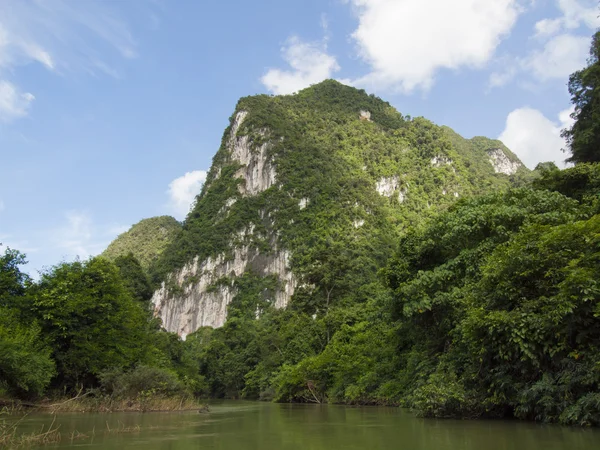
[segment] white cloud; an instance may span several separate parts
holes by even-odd
[[[528,55],[520,58],[510,57],[499,59],[496,63],[503,68],[491,74],[488,83],[490,88],[503,86],[507,84],[519,75],[525,75],[534,78],[536,82],[546,82],[552,80],[560,80],[566,83],[570,74],[584,67],[589,53],[590,37],[578,36],[570,34],[560,34],[549,39],[540,49],[533,51]]]
[[[535,37],[539,38],[543,38],[551,36],[565,30],[571,30],[576,29],[583,25],[590,29],[594,30],[600,26],[600,21],[597,0],[556,0],[557,6],[562,16],[552,19],[547,18],[539,21],[535,24]]]
[[[88,212],[84,211],[73,210],[65,213],[65,224],[51,231],[49,237],[46,232],[41,235],[44,242],[51,244],[43,246],[45,251],[53,254],[55,259],[54,263],[58,262],[60,258],[68,260],[78,257],[83,259],[100,254],[108,245],[113,239],[123,232],[128,230],[129,226],[122,226],[113,224],[109,225],[100,225],[96,224]],[[57,258],[56,253],[61,256]]]
[[[532,169],[540,162],[553,161],[560,167],[565,167],[564,161],[569,155],[561,151],[567,145],[560,135],[561,131],[572,124],[571,114],[573,109],[563,110],[558,116],[559,121],[555,122],[547,118],[538,110],[525,107],[514,110],[508,115],[505,128],[499,138],[509,148],[516,153],[526,166]]]
[[[37,62],[47,69],[56,73],[64,73],[72,71],[82,71],[94,74],[102,73],[118,77],[118,72],[112,67],[115,53],[121,58],[132,58],[136,56],[136,45],[128,26],[113,8],[114,4],[102,2],[59,0],[42,1],[36,0],[21,0],[17,1],[0,1],[0,120],[7,121],[25,116],[34,97],[28,93],[21,94],[18,87],[6,80],[6,74],[16,75],[19,66]]]
[[[18,88],[8,81],[0,80],[0,122],[9,122],[13,120],[27,115],[31,102],[36,98],[30,93],[21,93]]]
[[[271,69],[261,78],[261,82],[267,87],[267,89],[277,95],[291,94],[311,85],[332,77],[340,68],[335,58],[327,53],[327,47],[325,42],[315,42],[309,43],[301,41],[298,37],[291,37],[283,48],[281,49],[284,60],[288,63],[292,70]]]
[[[526,59],[523,64],[524,69],[529,69],[538,80],[544,81],[555,78],[566,80],[571,73],[582,68],[585,65],[589,50],[590,41],[589,37],[575,36],[568,34],[561,34],[548,41],[542,50],[535,52]]]
[[[416,88],[427,89],[433,84],[436,72],[442,69],[457,69],[463,67],[482,67],[489,61],[502,38],[510,32],[521,10],[516,0],[495,0],[491,1],[471,0],[403,0],[351,0],[358,15],[359,25],[352,37],[356,41],[360,57],[371,65],[372,72],[355,83],[399,89],[408,92]]]
[[[489,78],[489,87],[491,88],[504,86],[513,80],[518,73],[519,69],[517,65],[512,61],[505,59],[502,70],[497,72],[492,73]]]
[[[197,171],[189,172],[182,176],[172,181],[169,185],[168,193],[169,195],[169,206],[177,219],[182,220],[187,215],[196,196],[199,194],[206,179],[207,172],[202,169]]]
[[[537,22],[534,27],[535,29],[535,38],[545,38],[553,35],[557,33],[562,29],[563,23],[562,19],[544,19]]]
[[[102,250],[101,246],[93,242],[94,235],[92,230],[93,224],[91,219],[88,213],[80,211],[70,211],[65,214],[67,224],[55,232],[54,245],[67,254],[62,255],[69,259],[77,256],[82,258],[86,258]]]
[[[600,26],[600,20],[598,16],[598,4],[597,0],[557,0],[559,8],[564,15],[563,19],[565,27],[571,29],[577,28],[582,24],[593,30],[599,26]]]
[[[532,51],[528,55],[507,57],[497,60],[496,64],[502,68],[492,73],[489,79],[489,88],[506,85],[518,75],[532,76],[536,82],[544,82],[555,79],[566,81],[569,75],[585,66],[589,51],[590,39],[588,34],[576,35],[572,32],[583,26],[593,30],[600,26],[600,21],[597,0],[556,0],[556,5],[561,15],[554,18],[546,18],[537,22],[534,27],[534,37],[539,43],[538,48]]]
[[[127,24],[120,16],[119,12],[109,3],[96,1],[76,2],[65,0],[37,1],[33,0],[23,0],[18,2],[0,2],[0,65],[4,63],[12,66],[37,61],[49,69],[70,70],[93,68],[95,60],[99,59],[98,47],[102,47],[108,51],[103,54],[110,58],[115,50],[121,57],[130,58],[137,56],[136,44]]]

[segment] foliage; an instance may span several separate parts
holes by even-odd
[[[22,297],[25,292],[26,287],[30,280],[27,274],[20,271],[19,266],[26,264],[26,260],[25,255],[16,250],[7,247],[0,259],[0,306],[7,306],[11,305],[14,299],[18,297]]]
[[[101,255],[112,261],[116,261],[120,257],[124,257],[131,254],[137,259],[144,270],[148,270],[150,266],[162,253],[181,229],[181,225],[177,220],[170,216],[160,216],[142,220],[135,224],[126,232],[119,235],[107,248]]]
[[[132,253],[115,258],[114,263],[119,269],[120,275],[130,292],[136,300],[144,304],[152,298],[153,290],[149,278],[139,262]]]
[[[255,152],[262,145],[277,174],[277,184],[256,195],[241,195],[240,163],[231,158],[231,127],[226,131],[206,183],[182,228],[150,266],[151,281],[184,290],[193,278],[178,286],[172,273],[197,258],[222,257],[226,262],[241,245],[258,257],[238,276],[231,272],[214,281],[213,288],[226,284],[234,293],[223,328],[200,328],[183,342],[174,334],[159,331],[160,324],[148,317],[149,280],[135,254],[123,253],[112,263],[103,257],[57,265],[34,284],[17,269],[24,259],[18,252],[6,252],[0,268],[0,333],[0,377],[12,369],[17,383],[1,386],[12,391],[41,393],[49,380],[40,376],[45,360],[56,364],[54,387],[101,386],[114,397],[182,394],[281,401],[403,405],[426,417],[508,417],[576,425],[600,425],[600,177],[597,164],[579,164],[564,171],[547,162],[530,172],[523,167],[511,177],[494,173],[487,151],[500,148],[512,162],[517,158],[499,142],[479,137],[467,140],[422,118],[406,118],[380,99],[330,80],[290,96],[241,98],[235,113],[248,112],[237,136],[247,136]],[[263,276],[262,257],[287,249],[297,286],[288,308],[276,310],[274,298],[284,282],[274,275]],[[20,357],[31,354],[27,373],[15,371]],[[387,182],[389,198],[376,190]],[[371,120],[360,120],[362,110],[371,112]]]
[[[99,376],[101,388],[108,394],[117,399],[135,399],[141,396],[156,395],[166,397],[181,396],[190,395],[186,387],[179,379],[176,373],[166,369],[141,365],[125,372],[120,369],[115,369],[102,372]]]
[[[55,365],[51,357],[51,351],[42,338],[39,326],[35,323],[27,325],[21,322],[15,312],[0,306],[0,391],[5,390],[11,395],[23,397],[33,397],[41,395],[47,387],[55,373]]]
[[[600,378],[598,351],[600,343],[600,291],[596,280],[600,279],[600,215],[591,216],[588,208],[555,192],[521,189],[459,203],[424,227],[409,234],[402,242],[397,255],[385,271],[386,279],[394,294],[394,312],[399,321],[412,329],[412,348],[426,350],[420,356],[431,361],[429,370],[413,377],[405,402],[424,416],[504,417],[512,415],[522,418],[563,423],[596,424],[598,419],[594,402],[588,400],[598,393]]]
[[[33,308],[39,318],[43,333],[47,337],[53,348],[53,356],[57,364],[61,384],[68,386],[75,386],[81,383],[85,385],[93,384],[100,373],[112,367],[124,367],[132,365],[143,357],[145,340],[146,322],[143,309],[134,299],[120,277],[117,267],[103,258],[94,258],[84,262],[63,263],[55,266],[42,275],[40,282],[33,289]]]
[[[544,169],[540,178],[533,181],[533,186],[537,188],[559,192],[564,195],[575,199],[585,204],[592,206],[597,212],[600,205],[600,165],[596,164],[582,163],[574,167],[563,170],[559,170],[556,166],[550,166]]]
[[[7,248],[0,258],[0,391],[5,390],[11,395],[31,397],[42,394],[49,383],[55,372],[55,365],[50,356],[51,351],[42,338],[41,329],[35,321],[24,320],[18,308],[27,305],[26,290],[30,282],[29,277],[20,270],[20,266],[26,263],[25,256],[18,251]]]
[[[365,276],[369,280],[389,255],[398,232],[451,204],[460,196],[488,191],[511,182],[506,175],[493,173],[486,150],[502,146],[512,159],[513,155],[500,142],[478,139],[476,145],[459,148],[465,140],[423,118],[407,119],[387,103],[360,90],[329,80],[292,95],[275,97],[264,95],[241,98],[226,130],[203,189],[183,225],[183,229],[150,269],[153,283],[158,284],[196,257],[201,261],[220,254],[229,254],[236,245],[247,245],[267,254],[273,247],[272,236],[278,235],[278,245],[294,252],[293,270],[311,277],[311,264],[324,252],[314,249],[345,237],[350,258],[363,258],[365,267],[372,267]],[[243,196],[238,187],[245,181],[238,177],[239,163],[231,155],[232,138],[247,136],[255,150],[265,144],[268,162],[275,168],[277,184],[257,195]],[[376,184],[394,181],[398,185],[386,198],[375,191]],[[235,136],[231,136],[234,120],[242,112],[248,113]],[[322,291],[314,293],[316,303],[325,303],[327,295]],[[252,226],[254,231],[241,242],[238,236]],[[370,111],[372,120],[361,120],[361,111]],[[475,154],[481,163],[467,169]],[[350,280],[362,274],[354,273],[347,276]],[[303,199],[307,204],[306,209],[298,206]]]
[[[577,163],[594,162],[600,162],[600,30],[593,35],[590,51],[590,56],[588,60],[588,66],[581,70],[577,71],[570,76],[568,86],[574,108],[572,116],[574,122],[571,128],[563,130],[561,135],[566,139],[571,155],[566,161]]]

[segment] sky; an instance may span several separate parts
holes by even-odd
[[[554,161],[561,165],[566,156],[560,130],[572,122],[567,82],[569,74],[585,66],[592,34],[600,26],[598,0],[206,0],[0,0],[0,243],[26,253],[29,265],[24,269],[33,275],[60,262],[97,255],[118,235],[143,218],[168,214],[183,220],[195,195],[199,193],[238,98],[261,93],[289,94],[329,78],[367,90],[392,103],[403,115],[423,116],[468,138],[478,135],[501,139],[530,168],[543,161]]]

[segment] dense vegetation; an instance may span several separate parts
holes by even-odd
[[[181,225],[177,220],[170,216],[160,216],[142,220],[134,225],[126,232],[118,236],[101,255],[112,261],[121,256],[127,255],[130,253],[137,259],[144,270],[148,270],[151,265],[162,253],[165,249],[173,240],[178,231],[181,229]]]
[[[577,163],[586,162],[600,162],[600,30],[593,37],[587,67],[570,75],[568,87],[575,110],[571,117],[575,120],[571,128],[563,130],[562,136],[566,138],[571,155],[568,161]]]
[[[173,393],[200,394],[203,390],[203,379],[178,337],[160,330],[160,326],[151,315],[148,302],[151,291],[147,276],[133,255],[117,258],[117,265],[99,256],[84,262],[62,263],[46,271],[38,282],[33,282],[19,267],[26,263],[24,255],[7,247],[0,259],[0,394],[24,398],[35,398],[45,394],[59,395],[78,392],[83,388],[99,388],[97,395],[168,395]]]
[[[455,201],[457,197],[486,192],[510,185],[509,176],[494,173],[486,151],[504,145],[485,138],[468,141],[425,119],[405,117],[384,101],[363,91],[329,80],[290,96],[254,96],[241,99],[231,120],[232,125],[237,114],[243,111],[248,113],[237,135],[248,135],[255,149],[266,143],[268,156],[277,174],[277,184],[255,196],[244,196],[237,187],[245,181],[235,176],[241,165],[231,157],[230,138],[231,127],[225,130],[221,147],[215,156],[203,190],[179,233],[151,269],[153,281],[158,283],[196,257],[201,261],[211,256],[229,252],[241,243],[236,235],[253,226],[254,231],[246,243],[267,254],[273,247],[273,236],[278,236],[278,246],[294,250],[293,266],[296,272],[306,274],[329,241],[356,253],[346,255],[352,259],[365,257],[373,261],[363,263],[363,267],[379,267],[390,253],[399,232]],[[379,181],[395,179],[398,188],[386,198],[378,194],[374,188]],[[514,177],[526,177],[529,171],[523,167]],[[370,120],[361,119],[361,110],[370,112]],[[344,239],[355,242],[352,246],[341,243]],[[330,265],[324,260],[318,263],[321,268]],[[298,206],[303,199],[307,208]]]
[[[507,417],[582,425],[600,425],[600,163],[588,163],[589,150],[578,150],[580,135],[592,142],[598,139],[596,116],[600,107],[593,100],[576,105],[576,122],[570,132],[574,167],[560,171],[553,163],[542,163],[532,172],[522,168],[510,176],[494,173],[487,151],[500,148],[512,162],[517,158],[499,142],[479,137],[467,140],[424,119],[404,117],[380,99],[330,80],[288,97],[255,96],[241,99],[237,110],[249,113],[238,133],[250,136],[256,150],[268,140],[269,157],[277,172],[277,184],[252,197],[240,194],[239,164],[230,157],[228,128],[204,187],[186,221],[148,270],[132,253],[122,252],[112,262],[102,258],[58,264],[34,283],[20,271],[24,256],[8,248],[0,261],[0,389],[13,396],[35,396],[47,392],[98,386],[106,394],[131,397],[149,391],[166,395],[184,391],[207,396],[285,401],[404,405],[426,417]],[[219,329],[202,328],[182,342],[175,335],[160,331],[147,303],[154,286],[196,256],[202,259],[231,251],[244,244],[265,255],[280,246],[292,251],[291,266],[300,283],[287,309],[274,309],[272,297],[280,282],[276,276],[260,277],[250,266],[243,276],[217,280],[234,286],[237,294],[229,305],[227,322]],[[374,189],[379,180],[395,177],[399,186],[389,198]],[[597,58],[578,76],[584,87],[599,64]],[[370,111],[372,120],[361,120],[360,111]]]

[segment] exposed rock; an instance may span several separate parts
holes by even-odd
[[[384,177],[379,180],[376,184],[376,188],[377,192],[381,195],[389,198],[393,196],[397,191],[398,195],[398,200],[401,204],[405,201],[408,190],[407,187],[400,189],[400,177],[396,175],[391,177]]]
[[[237,198],[233,197],[231,198],[230,198],[226,201],[224,206],[220,209],[219,214],[222,214],[229,210],[237,201]]]
[[[185,336],[203,326],[218,327],[224,325],[227,315],[227,307],[236,294],[236,288],[231,284],[222,282],[224,277],[230,277],[232,283],[234,278],[242,276],[245,271],[250,268],[257,273],[265,276],[277,275],[281,281],[280,289],[275,292],[274,307],[283,308],[288,304],[296,286],[296,280],[289,268],[290,253],[286,251],[277,251],[270,255],[261,255],[255,250],[244,246],[235,249],[231,258],[222,253],[214,258],[209,258],[201,262],[196,258],[181,269],[170,276],[169,283],[177,287],[172,293],[163,281],[160,289],[155,292],[152,299],[156,316],[160,317],[166,330]]]
[[[445,165],[452,165],[453,161],[449,157],[439,155],[434,157],[431,160],[431,165],[434,167],[441,167]]]
[[[308,198],[301,198],[298,205],[301,210],[306,208],[310,201]]]
[[[371,122],[371,112],[365,110],[361,110],[360,113],[360,119],[364,121],[368,121]]]
[[[252,148],[253,146],[248,135],[244,135],[238,136],[238,132],[244,119],[247,115],[247,111],[240,111],[236,116],[233,122],[229,144],[232,159],[240,163],[243,167],[236,173],[236,177],[243,178],[246,182],[239,185],[240,192],[244,195],[255,195],[267,189],[276,183],[276,170],[267,156],[268,149],[270,144],[266,142],[257,148]],[[266,130],[260,130],[259,135],[266,136]]]
[[[503,150],[499,148],[495,149],[491,149],[487,151],[489,158],[489,160],[492,165],[494,169],[495,173],[502,173],[508,175],[512,175],[517,172],[522,165],[520,162],[510,160]]]
[[[391,197],[398,188],[400,184],[400,180],[398,176],[391,177],[384,177],[379,180],[376,185],[376,189],[379,194],[386,197]]]
[[[363,226],[365,222],[365,220],[364,219],[354,220],[353,224],[355,228],[359,228]]]
[[[403,203],[404,202],[406,198],[407,190],[405,189],[401,189],[398,194],[398,199],[399,203]]]

